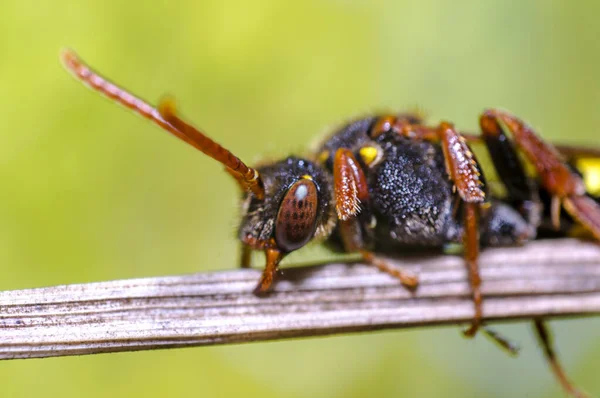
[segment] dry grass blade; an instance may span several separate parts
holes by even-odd
[[[402,268],[420,274],[421,285],[413,295],[395,280],[370,267],[359,264],[332,264],[295,268],[285,268],[273,294],[265,298],[257,298],[251,293],[261,271],[249,269],[188,275],[105,282],[0,292],[0,359],[42,357],[244,342],[382,329],[455,324],[469,321],[473,314],[463,261],[459,256],[412,257],[402,261]],[[501,321],[542,316],[547,317],[580,315],[600,313],[600,248],[596,244],[565,239],[535,242],[522,248],[489,249],[483,252],[481,263],[485,299],[484,314],[487,321]]]

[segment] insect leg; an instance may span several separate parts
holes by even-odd
[[[480,207],[485,201],[486,195],[484,189],[483,177],[474,155],[468,146],[465,139],[455,130],[453,125],[443,121],[437,129],[432,128],[418,124],[409,124],[390,117],[383,117],[376,122],[370,135],[377,135],[378,131],[391,131],[410,139],[440,142],[442,147],[447,172],[453,182],[461,200],[465,202],[463,239],[465,254],[465,260],[469,274],[473,300],[475,308],[475,315],[471,327],[464,333],[469,337],[474,336],[481,325],[482,309],[481,280],[477,261],[479,254],[479,219]]]
[[[240,248],[240,268],[251,268],[251,257],[252,251],[251,247],[245,244],[242,244]]]
[[[402,284],[408,288],[412,290],[416,289],[419,283],[418,277],[400,269],[394,266],[384,259],[377,256],[374,253],[367,250],[360,250],[361,256],[362,254],[364,260],[371,265],[375,266],[379,270],[388,274],[395,278],[399,279]]]
[[[401,114],[399,115],[387,115],[379,117],[370,130],[368,134],[373,139],[382,134],[392,132],[406,137],[426,140],[431,141],[438,141],[438,134],[437,129],[428,127],[422,124],[422,119],[408,114]]]
[[[333,167],[334,181],[334,189],[336,201],[336,209],[338,214],[340,235],[346,252],[360,252],[366,262],[398,279],[407,287],[414,288],[418,285],[418,278],[395,267],[366,249],[366,245],[360,218],[368,217],[368,214],[358,214],[361,209],[361,204],[365,205],[368,200],[367,180],[360,165],[351,151],[345,148],[339,148],[335,154]]]
[[[486,197],[481,176],[481,172],[473,154],[462,136],[457,132],[452,124],[443,121],[438,128],[438,137],[441,143],[448,173],[456,188],[461,199],[465,202],[464,213],[464,225],[463,240],[465,255],[465,261],[467,266],[475,309],[475,314],[472,324],[465,332],[466,336],[471,337],[475,335],[481,324],[482,314],[482,305],[481,282],[478,265],[479,249],[479,218],[480,208]]]
[[[359,252],[362,256],[365,262],[374,266],[381,271],[386,273],[399,280],[405,286],[410,289],[414,289],[419,285],[418,277],[399,268],[394,266],[384,259],[376,255],[371,251],[366,249],[362,229],[358,217],[354,217],[346,220],[340,220],[339,225],[340,234],[345,251],[350,253]]]
[[[278,268],[279,263],[283,257],[283,253],[275,249],[269,248],[265,249],[266,265],[264,269],[260,280],[257,286],[254,291],[254,294],[259,295],[263,295],[267,293],[271,286]]]
[[[480,243],[480,215],[481,207],[485,205],[486,197],[483,176],[474,155],[459,132],[457,132],[452,124],[443,121],[439,127],[438,132],[445,158],[447,171],[455,186],[461,199],[465,202],[464,209],[464,229],[463,236],[464,256],[469,276],[473,300],[475,308],[475,314],[471,326],[463,333],[468,337],[473,337],[481,326],[483,298],[481,292],[481,280],[478,262]],[[518,348],[494,331],[484,328],[485,333],[508,352],[514,355],[518,353]]]
[[[471,337],[475,335],[481,323],[482,315],[482,309],[481,278],[479,272],[478,262],[479,250],[479,208],[477,204],[473,203],[466,203],[465,206],[464,234],[463,241],[465,253],[465,259],[469,275],[473,301],[475,306],[475,315],[471,326],[464,332],[466,336]]]
[[[513,144],[508,138],[500,125],[496,119],[484,113],[480,118],[480,126],[483,134],[483,138],[497,173],[505,187],[508,193],[508,200],[520,213],[534,230],[540,225],[542,208],[541,202],[535,181],[526,174],[522,163]]]
[[[540,344],[544,350],[545,355],[553,372],[566,392],[573,397],[582,398],[588,397],[587,394],[580,391],[570,382],[555,353],[553,345],[552,337],[543,320],[539,319],[534,319],[534,328]]]
[[[596,239],[600,241],[600,205],[587,195],[585,185],[581,177],[571,171],[558,151],[550,144],[544,141],[537,136],[533,129],[516,117],[506,112],[494,109],[484,111],[484,117],[493,118],[504,123],[515,137],[515,142],[533,164],[539,174],[542,186],[552,195],[553,199],[552,217],[557,224],[559,217],[559,212],[561,204],[569,214],[593,234]]]
[[[514,136],[516,144],[533,164],[540,176],[542,187],[553,196],[552,217],[556,226],[559,221],[560,203],[564,206],[567,212],[593,233],[595,237],[600,240],[600,206],[585,193],[585,186],[580,177],[569,169],[562,157],[552,145],[545,142],[536,135],[532,128],[514,116],[506,112],[492,109],[485,111],[480,120],[483,128],[487,128],[492,134],[500,130],[499,120],[505,124]],[[544,323],[541,319],[535,319],[534,328],[553,372],[567,393],[575,397],[586,397],[571,384],[557,358],[553,346],[549,332]]]
[[[473,337],[481,325],[482,311],[481,276],[480,278],[478,263],[480,241],[480,222],[479,222],[481,207],[485,205],[486,196],[484,178],[474,155],[468,146],[464,137],[456,131],[453,125],[443,121],[437,129],[422,125],[414,125],[403,123],[393,123],[390,128],[398,134],[410,139],[440,142],[443,150],[447,173],[453,182],[461,200],[465,203],[463,215],[464,221],[463,243],[465,254],[465,261],[469,275],[475,311],[474,319],[470,328],[465,331],[466,337]],[[486,331],[489,336],[508,351],[512,353],[516,352],[512,344],[494,332]]]
[[[336,211],[340,220],[346,220],[356,215],[360,210],[360,202],[368,200],[368,191],[366,178],[361,167],[351,151],[345,148],[340,148],[335,153],[333,170],[334,182],[334,188],[336,204]]]

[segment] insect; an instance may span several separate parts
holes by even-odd
[[[532,128],[510,113],[494,109],[486,110],[480,117],[481,136],[461,134],[449,121],[428,127],[419,114],[374,115],[355,120],[341,127],[324,141],[311,158],[290,157],[254,168],[248,166],[232,153],[180,118],[172,101],[162,101],[156,108],[105,79],[88,67],[72,51],[62,52],[62,62],[74,76],[95,90],[139,114],[224,165],[242,190],[242,218],[238,232],[242,245],[241,267],[249,267],[251,251],[265,251],[266,265],[254,293],[265,294],[271,288],[280,262],[286,255],[301,248],[311,241],[323,241],[342,252],[359,253],[366,262],[397,278],[410,290],[418,287],[418,277],[388,264],[380,254],[418,247],[441,247],[450,243],[462,243],[474,304],[474,319],[464,335],[473,337],[482,325],[482,299],[478,263],[479,247],[522,244],[535,238],[548,219],[554,229],[563,230],[567,224],[577,223],[600,241],[600,206],[597,199],[588,193],[583,179],[565,159],[569,154],[576,155],[581,152],[563,147],[563,153],[539,138]],[[477,141],[484,142],[507,195],[498,197],[491,193],[480,165],[468,143]],[[565,389],[574,395],[579,394],[566,377],[555,356],[544,323],[538,320],[535,325],[553,369]],[[518,153],[523,153],[535,170],[538,177],[530,177]],[[504,127],[513,135],[509,141]],[[508,345],[501,337],[494,335],[503,344]],[[568,216],[561,216],[561,208]]]

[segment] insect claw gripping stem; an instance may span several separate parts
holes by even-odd
[[[479,250],[479,205],[475,203],[465,203],[465,228],[463,240],[465,255],[465,259],[468,271],[471,287],[473,300],[475,308],[475,314],[471,326],[463,332],[466,337],[474,337],[478,330],[481,324],[481,320],[483,316],[482,305],[483,300],[481,292],[481,278],[479,272],[478,262]]]
[[[279,250],[269,248],[265,250],[266,265],[260,280],[253,293],[258,296],[262,296],[267,295],[271,287],[280,262],[284,256]]]
[[[241,177],[237,180],[244,181],[247,187],[261,200],[264,196],[264,189],[260,175],[256,170],[245,165],[239,158],[192,126],[188,124],[176,116],[174,101],[163,101],[158,109],[101,76],[85,64],[73,51],[66,49],[61,52],[61,59],[66,69],[78,79],[94,90],[100,93],[151,121],[178,138],[186,142],[210,157],[223,164],[233,172]]]
[[[407,272],[397,268],[390,264],[384,259],[380,258],[373,253],[365,250],[360,250],[364,260],[368,263],[374,266],[381,271],[386,273],[397,279],[407,288],[412,291],[415,291],[418,287],[419,281],[418,277]]]

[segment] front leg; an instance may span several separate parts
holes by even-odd
[[[400,280],[402,284],[411,289],[417,288],[419,278],[390,264],[367,249],[359,214],[360,210],[365,210],[368,203],[368,190],[366,177],[360,165],[352,152],[348,149],[340,148],[335,154],[333,167],[336,208],[339,220],[339,232],[345,251],[349,253],[357,252],[361,254],[364,261]],[[365,213],[360,215],[364,217]]]
[[[340,220],[347,220],[357,215],[360,210],[361,202],[366,202],[368,199],[368,190],[366,177],[360,165],[350,149],[341,148],[336,151],[334,158],[333,174],[334,178],[334,188],[336,204],[336,212]]]
[[[266,248],[265,251],[266,264],[260,279],[253,293],[258,296],[262,296],[266,295],[269,291],[273,283],[280,262],[283,258],[284,254],[278,250],[273,248]]]

